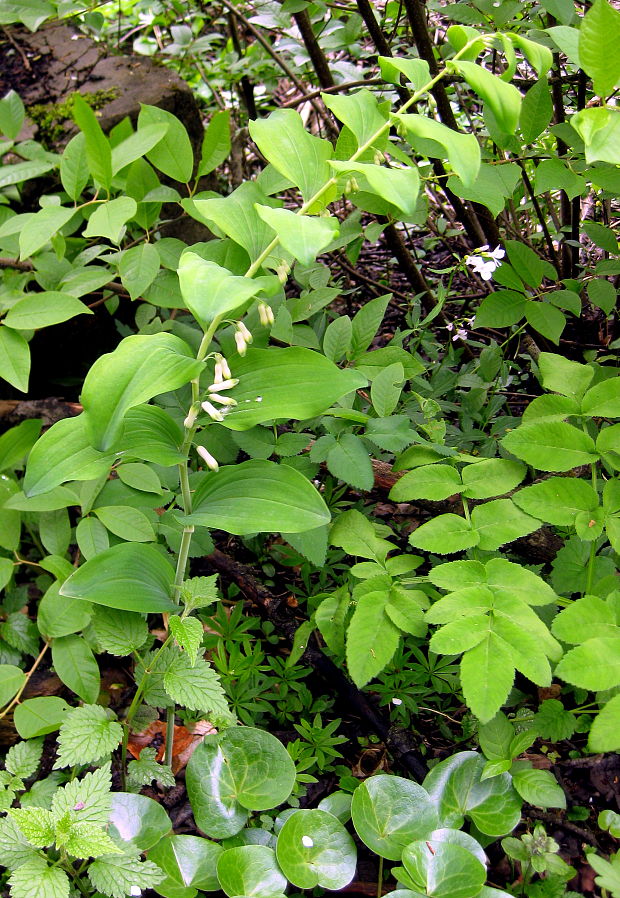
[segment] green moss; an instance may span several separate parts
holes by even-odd
[[[73,109],[75,97],[80,95],[93,110],[99,110],[117,97],[120,92],[119,88],[115,87],[92,92],[82,93],[75,91],[60,103],[34,104],[28,108],[28,115],[38,129],[38,140],[48,148],[52,148],[61,141],[65,133],[65,123],[73,119]]]

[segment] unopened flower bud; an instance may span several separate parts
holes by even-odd
[[[217,409],[209,401],[205,401],[201,404],[203,410],[214,420],[220,422],[224,420],[224,415],[222,411]]]
[[[252,344],[253,340],[252,334],[242,321],[238,321],[236,325],[238,331],[242,334],[244,339],[247,344]]]
[[[196,406],[192,406],[189,411],[183,423],[185,428],[189,430],[194,424],[197,418],[198,414],[198,409]]]
[[[211,455],[207,449],[203,446],[196,446],[196,450],[198,454],[205,463],[209,469],[214,471],[218,471],[219,467],[217,460]]]
[[[261,325],[268,326],[274,323],[274,317],[272,308],[267,304],[261,301],[258,305],[258,312]]]
[[[247,351],[247,345],[242,333],[240,331],[236,331],[234,336],[237,350],[238,354],[243,357]]]
[[[224,378],[223,372],[223,368],[221,362],[215,362],[214,373],[214,383],[218,384],[222,382]]]
[[[228,407],[232,407],[237,405],[237,402],[231,397],[226,396],[222,396],[216,393],[210,393],[208,398],[212,401]]]
[[[239,382],[239,378],[232,378],[211,384],[208,388],[208,393],[221,393],[221,392],[232,388],[236,386]]]
[[[374,157],[374,162],[376,165],[380,165],[386,161],[386,158],[384,154],[379,150],[375,150]]]

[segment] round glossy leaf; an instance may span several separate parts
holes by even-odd
[[[247,845],[224,850],[217,861],[217,874],[221,888],[231,898],[243,895],[252,898],[261,898],[283,892],[287,885],[287,880],[278,866],[274,850],[263,845]]]
[[[487,858],[483,849],[476,839],[467,833],[457,829],[443,828],[432,831],[432,833],[424,840],[434,846],[443,843],[447,843],[459,845],[467,850],[485,866],[487,862]]]
[[[296,811],[286,822],[279,835],[276,849],[278,861],[286,877],[298,888],[309,889],[318,885],[330,890],[337,890],[345,887],[354,878],[357,855],[354,841],[342,824],[330,813],[316,809]]]
[[[295,780],[295,766],[284,746],[272,734],[250,727],[230,727],[217,738],[205,740],[195,751],[188,765],[186,778],[188,793],[197,824],[202,831],[216,839],[234,835],[242,829],[248,817],[247,811],[270,809],[284,802],[291,793]]]
[[[352,794],[339,790],[324,798],[318,805],[319,809],[323,810],[334,815],[341,823],[346,824],[351,818]]]
[[[420,892],[407,889],[399,889],[392,891],[383,896],[383,898],[426,898],[425,894]]]
[[[166,874],[166,879],[156,886],[156,891],[167,898],[188,898],[196,894],[196,890],[215,891],[220,888],[217,876],[217,862],[222,852],[221,846],[204,838],[190,835],[174,835],[160,841],[149,851],[149,859],[155,862]]]
[[[400,777],[382,774],[371,777],[360,785],[354,792],[351,811],[354,825],[359,836],[368,847],[381,856],[394,861],[400,860],[403,848],[412,841],[424,838],[438,826],[439,820],[436,808],[425,789],[418,784]]]
[[[483,863],[466,848],[450,842],[436,842],[431,844],[426,841],[415,841],[404,849],[402,859],[406,870],[413,881],[423,893],[434,898],[473,898],[478,895],[486,879],[486,869]]]
[[[234,836],[228,838],[222,841],[222,847],[226,849],[239,847],[245,845],[263,845],[275,849],[276,843],[276,836],[271,832],[265,829],[258,827],[246,827]]]
[[[109,833],[112,838],[121,842],[129,842],[141,852],[151,849],[160,839],[171,831],[171,822],[163,806],[154,800],[139,794],[118,792],[112,794]]]

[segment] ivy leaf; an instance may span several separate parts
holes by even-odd
[[[56,769],[71,766],[93,763],[115,750],[122,740],[122,726],[112,719],[108,710],[99,705],[87,704],[73,710],[67,716],[60,729],[58,741],[59,755],[54,767]]]
[[[70,890],[69,880],[65,872],[57,867],[50,867],[45,859],[40,857],[36,857],[28,860],[17,869],[11,876],[8,881],[11,888],[11,898],[69,898]]]
[[[138,857],[122,854],[102,857],[92,863],[88,869],[88,877],[94,889],[111,898],[122,898],[131,893],[132,888],[147,889],[156,886],[164,877],[163,871],[152,861],[141,861]]]
[[[203,639],[204,631],[203,625],[197,618],[191,617],[181,618],[175,615],[169,618],[169,628],[177,643],[181,648],[185,650],[191,662],[192,668],[195,665],[199,648]]]
[[[19,828],[30,844],[36,848],[42,848],[52,845],[55,839],[54,819],[51,811],[36,807],[29,808],[16,808],[9,810],[9,815],[17,824]]]
[[[172,661],[163,676],[163,682],[166,692],[175,703],[182,705],[192,710],[227,714],[229,709],[226,701],[225,694],[217,674],[204,660],[198,660],[193,666],[187,654],[179,653],[172,657]]]

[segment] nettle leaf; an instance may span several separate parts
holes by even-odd
[[[312,418],[326,411],[332,404],[351,392],[366,385],[368,381],[364,376],[352,369],[340,369],[332,362],[319,353],[300,347],[287,348],[249,349],[244,358],[234,358],[231,363],[234,376],[239,379],[239,384],[229,393],[238,403],[225,417],[223,426],[233,430],[246,430],[258,424],[278,418],[301,420]]]
[[[43,748],[43,741],[38,739],[34,739],[27,742],[20,742],[10,748],[5,757],[5,767],[8,772],[21,779],[27,779],[35,773],[39,765],[41,759]]]
[[[307,132],[300,116],[295,110],[275,110],[266,118],[253,120],[249,124],[250,135],[265,158],[283,175],[299,188],[303,198],[307,202],[319,191],[330,178],[331,173],[327,161],[332,157],[333,147],[329,141],[312,135]]]
[[[193,667],[196,660],[199,648],[202,642],[204,634],[204,629],[200,620],[191,617],[183,618],[174,615],[169,618],[169,628],[178,645],[187,652],[190,661]]]
[[[592,438],[582,431],[563,421],[546,421],[521,425],[502,439],[502,445],[510,452],[540,470],[564,472],[578,466],[595,462],[598,458]]]
[[[400,860],[404,847],[417,838],[426,838],[439,824],[438,812],[425,789],[412,781],[396,776],[378,774],[367,779],[354,791],[351,807],[351,815],[357,834],[370,849],[382,857],[395,861]]]
[[[112,718],[111,712],[99,705],[86,704],[71,711],[61,726],[58,739],[58,758],[53,769],[93,763],[100,760],[117,748],[121,741],[123,733],[121,725]]]
[[[265,810],[282,804],[291,793],[295,780],[295,766],[284,746],[270,733],[250,727],[229,727],[216,737],[207,737],[194,752],[187,766],[187,789],[198,827],[209,836],[219,839],[234,835],[243,828],[251,810]]]
[[[381,588],[373,589],[374,580],[369,580],[359,586],[353,593],[357,604],[347,631],[346,646],[347,667],[350,675],[356,685],[361,688],[377,675],[389,663],[400,641],[400,631],[392,622],[386,613],[386,607],[390,594]]]
[[[201,659],[192,662],[188,655],[179,653],[172,657],[172,661],[162,678],[165,690],[175,703],[196,711],[213,712],[224,715],[228,713],[228,706],[223,688],[217,673],[207,662]]]
[[[194,497],[192,514],[178,519],[185,523],[217,528],[239,535],[261,532],[301,532],[329,523],[330,516],[324,501],[316,489],[302,474],[290,467],[263,460],[252,460],[200,475]]]
[[[8,815],[0,819],[0,849],[2,852],[3,863],[8,870],[15,870],[21,866],[27,861],[34,858],[38,859],[38,853],[28,842],[16,823]]]
[[[149,636],[148,625],[143,615],[100,605],[94,607],[92,626],[99,650],[118,656],[129,655],[143,646]]]
[[[129,762],[127,771],[129,787],[137,789],[145,785],[150,785],[154,780],[168,788],[172,788],[175,784],[175,777],[170,767],[155,761],[157,750],[148,746],[142,749],[139,758]]]
[[[217,863],[217,876],[220,888],[231,898],[240,894],[251,898],[280,895],[285,891],[288,881],[279,868],[274,850],[264,845],[243,845],[225,850],[219,856]]]
[[[453,169],[466,187],[471,187],[477,177],[480,166],[480,148],[475,135],[456,132],[441,123],[422,115],[408,113],[395,115],[395,121],[402,124],[406,131],[408,140],[416,150],[429,157],[447,157]]]
[[[52,801],[51,809],[55,819],[59,820],[70,810],[76,822],[100,826],[105,826],[108,822],[111,805],[111,763],[106,763],[91,773],[85,774],[80,780],[75,779],[55,791]]]
[[[42,808],[14,808],[9,810],[9,815],[17,824],[19,828],[30,844],[36,848],[42,848],[52,845],[55,840],[55,832],[54,821],[52,813]]]
[[[111,898],[122,898],[131,893],[131,888],[149,889],[158,885],[164,877],[163,871],[152,861],[142,861],[135,855],[110,855],[93,861],[88,868],[88,877],[94,889]]]
[[[331,216],[321,217],[314,217],[296,214],[289,210],[256,204],[255,208],[259,215],[276,233],[283,248],[304,265],[310,266],[319,254],[324,250],[339,236],[339,221]]]
[[[329,890],[337,890],[345,887],[353,878],[356,869],[357,853],[353,839],[338,819],[328,812],[318,809],[304,809],[296,811],[288,817],[279,833],[276,850],[279,864],[288,880],[300,889],[313,888],[318,885]]]
[[[241,307],[262,288],[257,280],[233,275],[226,269],[211,261],[206,261],[194,252],[185,252],[181,257],[178,270],[180,286],[186,304],[205,330],[213,320]]]
[[[169,612],[178,610],[171,600],[174,571],[173,567],[155,547],[137,543],[124,543],[115,546],[93,557],[79,568],[63,584],[60,590],[61,595],[84,600],[114,608],[145,613]]]
[[[501,129],[508,134],[514,134],[518,124],[521,107],[521,95],[515,86],[505,82],[475,63],[459,60],[449,63],[461,74],[472,88],[488,105]]]
[[[193,358],[189,346],[182,340],[172,334],[161,333],[150,335],[137,335],[126,337],[112,353],[104,354],[94,363],[86,377],[81,396],[86,421],[87,431],[95,447],[102,451],[109,449],[117,442],[122,433],[123,419],[128,410],[147,401],[156,395],[179,388],[201,373],[204,364]]]
[[[69,898],[70,892],[70,883],[67,874],[57,866],[49,866],[46,859],[37,856],[28,859],[14,871],[8,880],[11,892],[12,898]]]

